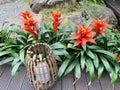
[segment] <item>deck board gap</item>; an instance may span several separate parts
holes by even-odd
[[[22,88],[26,75],[27,74],[25,74],[21,85],[20,90],[22,90]]]
[[[87,73],[85,71],[85,80],[87,83],[88,90],[89,90],[89,86],[88,85],[89,81],[87,79]]]

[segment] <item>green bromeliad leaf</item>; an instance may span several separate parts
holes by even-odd
[[[73,33],[76,32],[76,28],[74,23],[73,23],[70,19],[68,23]]]
[[[61,77],[65,71],[65,70],[70,62],[69,58],[68,60],[67,58],[62,64],[59,69],[58,72],[58,77]]]
[[[27,37],[24,35],[17,35],[18,38],[21,38],[27,41]]]
[[[12,50],[7,50],[9,51],[4,51],[0,52],[0,56],[6,55],[9,54],[16,52]]]
[[[118,73],[120,69],[119,62],[116,60],[111,59],[113,58],[108,57],[107,58],[109,61],[111,65],[113,65],[114,68],[116,73]]]
[[[83,50],[84,50],[85,52],[87,47],[82,45]]]
[[[66,46],[59,42],[52,44],[51,47],[53,49],[59,49],[66,48]]]
[[[100,58],[106,70],[110,73],[114,70],[113,69],[107,59],[101,55],[99,55]]]
[[[84,56],[84,53],[83,55],[81,51],[81,57],[80,61],[82,70],[84,69],[86,61],[86,56]]]
[[[92,18],[91,18],[87,20],[87,27],[88,25],[89,27],[92,22]]]
[[[62,60],[59,55],[55,55],[56,60],[62,62]]]
[[[114,54],[108,51],[102,50],[93,50],[96,52],[107,55],[111,57],[116,60],[116,54]]]
[[[70,58],[71,57],[68,52],[64,49],[61,49],[57,50],[53,50],[54,55],[59,56],[63,56],[61,55],[68,57],[66,58]]]
[[[2,50],[9,49],[10,48],[20,46],[18,45],[9,45],[7,46],[2,46],[4,47],[0,48],[0,51],[4,51]]]
[[[112,72],[111,74],[110,72],[111,84],[113,85],[117,79],[118,78],[118,74],[114,72]]]
[[[102,49],[98,46],[92,45],[86,47],[90,48],[88,49],[98,50]]]
[[[75,76],[78,80],[81,76],[81,71],[79,61],[75,67]]]
[[[104,69],[104,68],[103,64],[100,64],[98,68],[98,79],[100,79],[103,73]]]
[[[6,43],[0,43],[0,48],[2,45],[2,47],[6,45]]]
[[[69,43],[67,46],[67,48],[69,48],[75,50],[82,50],[78,48],[77,48],[72,44]]]
[[[22,61],[25,66],[26,66],[25,54],[25,50],[21,50],[23,51],[20,51],[20,60]]]
[[[19,56],[15,58],[14,59],[12,63],[12,66],[14,66],[20,61],[20,57]]]
[[[95,76],[94,67],[93,63],[90,58],[87,58],[86,63],[87,70],[89,71],[90,75],[90,80],[89,85],[95,80]]]
[[[95,58],[95,56],[93,52],[89,50],[87,50],[86,53],[90,58],[94,60]]]
[[[78,61],[77,57],[68,67],[65,72],[65,75],[69,73],[74,69],[78,62]]]
[[[99,66],[99,59],[97,55],[97,54],[94,53],[95,57],[95,59],[93,61],[94,64],[96,68],[97,70]]]
[[[0,65],[1,65],[5,64],[14,60],[14,58],[12,57],[7,57],[9,58],[4,58],[1,60],[0,61]]]
[[[21,65],[22,62],[18,62],[12,69],[11,76],[14,77],[18,70],[20,65]]]

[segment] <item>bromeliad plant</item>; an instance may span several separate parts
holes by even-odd
[[[1,40],[0,43],[0,56],[2,59],[0,61],[0,65],[7,64],[5,63],[12,62],[12,70],[11,75],[14,76],[19,70],[19,68],[21,64],[26,65],[26,61],[25,59],[26,55],[26,51],[30,45],[31,46],[32,44],[41,43],[48,43],[52,48],[56,58],[58,61],[62,61],[62,56],[68,56],[68,52],[66,51],[66,47],[62,42],[62,41],[66,35],[66,34],[63,29],[58,27],[60,23],[61,17],[60,19],[61,13],[59,12],[53,12],[52,14],[53,22],[52,27],[49,27],[42,22],[40,21],[36,21],[34,18],[34,17],[29,11],[25,10],[24,12],[20,13],[22,25],[21,26],[15,25],[8,26],[6,30],[1,30],[0,35]],[[40,28],[39,26],[40,23]]]
[[[16,25],[11,25],[13,26],[9,26],[9,28],[2,30],[1,33],[5,32],[4,34],[6,33],[5,37],[4,37],[0,37],[4,39],[0,42],[0,58],[1,56],[0,65],[1,65],[5,64],[9,62],[13,62],[11,63],[13,68],[12,69],[11,75],[14,76],[15,76],[15,74],[19,71],[19,67],[21,64],[26,65],[25,54],[26,56],[26,51],[29,46],[34,43],[32,36],[28,34],[23,31],[21,33],[21,29],[20,27]],[[3,36],[3,34],[1,35]]]
[[[61,27],[60,24],[61,19],[62,21],[61,14],[60,12],[54,12],[50,15],[52,16],[52,20],[53,22],[51,26],[48,26],[44,23],[42,23],[40,29],[38,31],[38,42],[46,43],[50,45],[57,60],[61,62],[62,62],[62,61],[64,57],[62,56],[69,57],[69,55],[67,51],[66,50],[67,47],[66,46],[64,43],[65,36],[66,38],[69,34],[66,29],[68,28],[64,27]]]
[[[37,29],[37,25],[38,21],[37,23],[33,18],[33,17],[29,12],[25,10],[25,11],[20,14],[22,17],[22,22],[24,25],[23,29],[21,26],[15,25],[11,25],[7,27],[5,27],[6,29],[1,30],[1,35],[3,39],[0,43],[0,57],[2,57],[2,59],[0,61],[0,65],[7,64],[5,63],[12,62],[12,68],[13,66],[11,74],[13,76],[15,76],[15,75],[19,70],[19,68],[21,64],[26,65],[26,59],[25,61],[26,52],[27,48],[31,45],[35,43],[36,43],[37,35],[36,31]],[[25,32],[28,31],[32,33],[32,35],[27,32]],[[3,38],[3,36],[5,33],[6,35]],[[27,31],[23,31],[24,29]],[[33,38],[32,36],[33,34]]]
[[[94,81],[95,77],[95,71],[99,72],[98,73],[98,79],[100,79],[102,75],[105,70],[108,72],[111,79],[111,84],[115,84],[113,83],[117,80],[119,73],[119,64],[117,60],[117,59],[120,60],[119,55],[118,58],[116,52],[115,54],[115,49],[119,48],[116,46],[119,44],[117,38],[111,39],[111,35],[112,33],[110,29],[107,29],[107,27],[111,27],[112,26],[106,23],[105,24],[106,18],[105,18],[101,20],[99,19],[93,19],[93,21],[91,24],[87,25],[76,25],[76,26],[70,21],[71,32],[72,34],[67,38],[73,38],[69,40],[67,44],[68,51],[70,56],[72,57],[65,59],[58,72],[58,76],[60,77],[64,74],[65,75],[69,73],[74,69],[75,71],[75,79],[76,77],[75,83],[81,76],[81,71],[85,69],[90,75],[90,80],[89,85]],[[109,31],[109,33],[111,34],[107,35]]]

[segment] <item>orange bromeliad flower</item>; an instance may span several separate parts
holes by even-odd
[[[32,18],[34,17],[29,17],[31,18],[23,19],[22,18],[22,23],[25,25],[34,26],[38,24],[38,22],[37,22]]]
[[[31,13],[27,10],[25,9],[24,11],[20,13],[20,17],[21,15],[23,19],[31,18],[32,17]]]
[[[96,33],[92,31],[91,32],[92,28],[91,26],[87,27],[85,24],[85,26],[79,25],[77,25],[77,28],[78,32],[70,35],[72,36],[70,37],[76,38],[74,39],[78,39],[75,41],[75,44],[76,46],[81,45],[86,45],[86,41],[87,43],[88,41],[94,44],[96,44],[96,42],[92,37],[93,33],[94,34]]]
[[[35,21],[33,17],[30,13],[30,12],[26,10],[20,14],[22,16],[22,20],[21,18],[23,25],[24,23],[24,27],[21,29],[24,30],[29,31],[33,36],[35,40],[39,37],[38,36],[36,32],[38,29],[37,30],[36,25],[39,23]]]
[[[59,24],[60,20],[61,20],[60,15],[61,17],[61,13],[59,12],[54,12],[50,15],[52,15],[53,25],[53,29],[56,34]]]
[[[52,14],[53,18],[60,17],[61,15],[61,13],[59,12],[53,12]]]
[[[21,29],[24,30],[25,30],[30,32],[33,36],[36,41],[38,38],[38,34],[37,36],[36,29],[32,26],[25,25],[27,26],[23,26],[25,27]]]
[[[119,63],[120,61],[120,55],[118,55],[116,59],[118,60]]]
[[[97,19],[93,19],[93,24],[92,25],[96,32],[96,35],[103,34],[105,33],[105,28],[112,26],[112,25],[105,23],[105,22],[107,18],[105,18],[101,20],[99,19],[95,20]]]

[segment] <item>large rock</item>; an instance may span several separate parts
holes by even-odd
[[[33,12],[38,13],[40,13],[38,12],[44,8],[49,7],[55,7],[57,3],[58,4],[60,5],[64,3],[64,5],[70,6],[74,4],[75,2],[79,2],[81,0],[31,0],[30,4],[30,8],[31,8]]]
[[[118,23],[118,21],[115,15],[111,9],[104,6],[96,5],[91,6],[94,8],[96,8],[95,11],[94,11],[90,9],[90,13],[93,13],[94,17],[97,18],[105,18],[106,17],[107,18],[107,22],[110,24],[112,24],[116,26]]]
[[[94,4],[90,6],[89,6],[85,9],[81,9],[80,11],[74,12],[67,15],[65,15],[65,17],[63,18],[65,18],[62,24],[65,25],[66,25],[69,19],[71,19],[74,23],[79,24],[85,24],[86,22],[86,18],[84,18],[82,14],[84,10],[85,11],[86,11],[89,18],[100,18],[101,19],[106,17],[107,19],[107,21],[106,22],[115,26],[117,26],[118,22],[118,21],[115,15],[111,9],[106,7],[107,6],[103,6]]]
[[[70,13],[67,15],[63,16],[64,18],[61,24],[64,26],[68,25],[68,20],[72,20],[75,24],[82,24],[82,25],[86,23],[85,17],[84,19],[81,15],[81,12],[72,12],[74,13]]]

